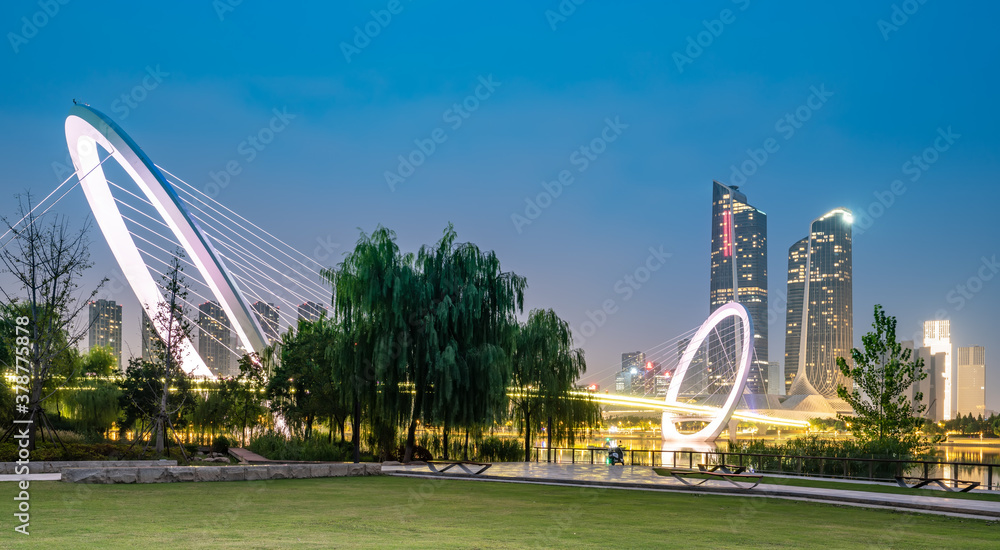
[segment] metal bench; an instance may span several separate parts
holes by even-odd
[[[724,464],[698,464],[699,471],[712,473],[735,474],[742,474],[746,472],[747,468],[743,466]]]
[[[491,467],[493,463],[484,463],[469,461],[453,461],[431,460],[426,462],[428,466],[433,472],[443,474],[456,466],[467,474],[472,475],[479,475]],[[444,467],[439,468],[439,465]]]
[[[654,472],[662,476],[671,476],[687,486],[699,486],[708,481],[725,481],[742,490],[747,490],[752,489],[758,485],[763,477],[761,474],[733,473],[714,472],[684,469],[658,468],[653,468]],[[689,480],[698,480],[696,483]],[[747,486],[750,482],[752,485]]]
[[[900,487],[905,488],[919,489],[931,484],[934,484],[946,491],[953,492],[968,492],[980,485],[980,482],[971,481],[967,481],[938,478],[910,477],[904,476],[895,476],[895,480]],[[960,488],[960,484],[965,486]]]

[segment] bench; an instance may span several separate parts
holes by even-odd
[[[895,480],[900,487],[905,488],[919,489],[931,484],[935,484],[945,491],[954,492],[968,492],[980,485],[980,482],[970,481],[955,480],[940,478],[934,478],[895,476]],[[966,486],[960,488],[957,486],[961,484]]]
[[[743,474],[747,469],[746,467],[737,465],[721,464],[698,464],[699,471],[712,473],[735,474]]]
[[[654,472],[662,476],[671,476],[687,486],[699,486],[708,481],[725,481],[742,490],[747,490],[752,489],[760,483],[764,475],[758,474],[734,473],[713,472],[696,470],[663,468],[653,468]],[[698,480],[696,483],[688,480]],[[745,485],[751,483],[753,484],[748,486]]]
[[[443,474],[456,466],[467,474],[472,475],[478,475],[482,473],[492,466],[492,463],[484,463],[469,461],[457,461],[429,460],[426,463],[433,472]],[[444,465],[440,469],[438,465]]]

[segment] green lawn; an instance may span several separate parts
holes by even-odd
[[[31,483],[31,537],[15,534],[12,529],[14,483],[0,483],[0,494],[7,493],[0,548],[371,548],[375,547],[458,548],[582,547],[603,548],[905,548],[997,548],[1000,532],[998,523],[770,499],[464,481],[371,477],[222,483],[187,483],[144,485],[86,485],[45,482]]]

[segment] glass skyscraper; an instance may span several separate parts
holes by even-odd
[[[802,314],[803,294],[805,286],[806,260],[810,238],[806,237],[797,242],[789,249],[787,275],[786,331],[785,338],[785,366],[784,370],[786,395],[790,395],[790,389],[798,370],[800,346],[800,329],[802,321]]]
[[[765,382],[768,364],[767,232],[767,218],[765,213],[748,204],[746,196],[735,187],[713,181],[710,299],[710,313],[734,300],[734,279],[737,289],[737,301],[749,311],[754,327],[754,365],[747,382],[749,393],[762,394],[767,390]],[[709,340],[709,367],[714,377],[725,360],[726,352],[717,340]],[[734,331],[734,322],[730,319],[719,324],[718,331],[729,340]],[[734,262],[737,268],[734,278]],[[725,341],[727,347],[733,344]]]
[[[852,381],[841,374],[836,364],[837,357],[843,357],[850,362],[853,343],[853,293],[852,212],[843,208],[838,208],[815,220],[811,225],[809,237],[794,244],[789,251],[788,288],[788,304],[786,322],[786,379],[790,381],[789,395],[796,395],[817,393],[831,400],[837,399],[837,389],[840,384],[852,390]]]

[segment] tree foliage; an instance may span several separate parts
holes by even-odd
[[[449,225],[437,245],[422,247],[417,255],[401,253],[394,233],[380,226],[372,235],[362,234],[355,248],[336,269],[323,272],[335,289],[335,316],[343,325],[346,346],[335,350],[344,378],[350,381],[354,413],[366,408],[380,430],[399,424],[406,426],[405,460],[410,460],[415,444],[415,431],[418,423],[438,423],[447,430],[453,427],[469,428],[493,421],[503,414],[509,361],[506,351],[512,342],[514,314],[522,309],[524,278],[501,270],[499,261],[493,252],[484,252],[471,243],[457,243],[455,230]]]
[[[316,321],[299,320],[297,330],[291,329],[283,335],[279,348],[281,360],[267,386],[267,394],[274,408],[295,431],[300,431],[305,439],[313,437],[313,426],[316,420],[336,414],[344,414],[340,399],[340,393],[336,391],[331,362],[327,355],[327,346],[337,340],[335,326],[324,318]]]
[[[266,403],[267,368],[262,358],[255,353],[243,355],[238,362],[240,373],[235,380],[236,384],[232,394],[233,402],[233,418],[234,428],[238,428],[238,433],[242,446],[247,445],[257,429],[270,427],[265,420],[268,410]]]
[[[896,319],[885,314],[881,306],[876,304],[874,311],[873,331],[863,337],[864,350],[852,349],[852,366],[842,357],[837,359],[837,364],[842,374],[854,380],[854,389],[849,392],[845,386],[838,387],[838,396],[846,401],[855,411],[856,417],[841,417],[850,424],[850,428],[859,441],[883,448],[893,447],[914,450],[920,446],[920,440],[916,432],[922,423],[920,416],[926,408],[921,402],[923,396],[919,392],[911,398],[910,389],[914,384],[926,378],[922,359],[911,360],[912,350],[904,348],[896,339]]]
[[[119,418],[121,390],[115,383],[103,379],[89,378],[80,381],[78,388],[68,396],[68,406],[77,425],[81,431],[99,434],[102,439],[106,437],[108,432]]]
[[[543,426],[558,440],[564,438],[572,443],[574,437],[573,428],[581,423],[596,423],[599,418],[599,410],[592,402],[568,400],[568,393],[586,369],[583,350],[572,348],[572,336],[568,323],[561,319],[551,310],[532,310],[528,319],[518,330],[514,344],[511,388],[511,399],[520,430],[524,437],[525,461],[530,460],[533,432]]]

